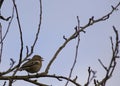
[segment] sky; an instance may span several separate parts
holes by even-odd
[[[40,33],[33,55],[37,54],[41,55],[44,59],[43,65],[41,70],[40,71],[40,72],[44,71],[48,63],[55,53],[58,48],[62,45],[65,40],[63,39],[63,35],[65,35],[67,39],[70,36],[74,33],[74,28],[77,24],[77,18],[75,17],[79,16],[80,21],[80,25],[83,26],[88,23],[89,20],[93,15],[95,19],[97,19],[103,16],[109,12],[111,11],[111,5],[115,6],[119,1],[120,0],[44,0],[42,1],[43,11],[42,24]],[[105,73],[105,71],[98,61],[98,59],[101,59],[104,64],[108,66],[112,55],[110,39],[110,36],[112,36],[114,40],[115,36],[114,31],[113,32],[112,26],[114,25],[119,32],[120,34],[120,10],[114,12],[110,18],[108,20],[97,23],[85,29],[86,33],[81,33],[80,43],[76,65],[73,72],[72,78],[73,78],[77,75],[78,77],[77,82],[79,82],[82,86],[87,80],[88,74],[87,70],[89,66],[98,73],[96,75],[98,80],[100,80],[104,77]],[[23,34],[24,46],[24,52],[23,56],[27,55],[26,54],[26,45],[30,48],[31,44],[32,44],[35,37],[35,33],[37,30],[39,18],[39,0],[16,0],[16,2],[18,9],[19,16]],[[2,58],[2,62],[0,65],[0,71],[5,71],[10,65],[10,58],[13,58],[16,62],[17,63],[18,62],[20,47],[19,31],[16,19],[16,17],[15,16],[10,27],[10,29],[4,41],[3,53]],[[59,54],[57,58],[50,68],[49,74],[52,74],[68,76],[74,59],[75,53],[75,49],[77,41],[76,39],[75,39],[70,42],[67,45]],[[120,59],[118,59],[118,63],[111,79],[109,80],[108,81],[106,86],[118,86],[119,83],[120,85]],[[12,12],[12,0],[5,0],[1,9],[1,14],[5,16],[6,17],[10,16]],[[50,85],[57,86],[64,86],[65,82],[64,80],[61,82],[56,79],[48,78],[40,78],[42,79],[37,79],[41,82],[46,83]],[[15,86],[20,86],[24,84],[26,86],[35,86],[35,85],[25,82],[21,80],[22,81],[17,81],[12,85]],[[1,22],[3,29],[3,34],[5,33],[7,26],[5,26],[9,23],[5,21],[1,21]],[[19,75],[24,75],[28,74],[24,71],[17,73]],[[3,85],[4,81],[0,81],[0,85]],[[91,85],[89,86],[94,86],[92,81]],[[69,86],[74,86],[73,84],[69,84]]]

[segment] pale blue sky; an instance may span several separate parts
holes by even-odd
[[[43,72],[47,64],[54,54],[57,49],[61,46],[64,41],[63,36],[64,34],[67,38],[68,37],[73,33],[74,33],[74,28],[77,24],[77,21],[76,16],[79,16],[81,24],[81,25],[85,25],[88,21],[91,16],[94,16],[96,20],[97,19],[111,11],[111,5],[115,6],[119,1],[120,0],[43,0],[43,15],[41,31],[39,37],[39,39],[35,47],[34,55],[35,54],[40,54],[46,60],[43,62],[43,66],[41,70]],[[108,65],[109,62],[111,58],[112,53],[111,52],[111,46],[109,37],[111,36],[115,37],[114,32],[112,28],[113,25],[118,29],[120,34],[120,12],[119,10],[115,12],[114,12],[111,17],[107,21],[101,22],[87,28],[86,30],[86,34],[81,33],[81,40],[79,48],[79,52],[77,61],[75,69],[74,68],[73,79],[76,75],[79,77],[76,82],[80,82],[82,85],[87,81],[87,77],[88,75],[87,70],[89,66],[95,70],[97,71],[97,78],[100,79],[104,76],[105,72],[105,71],[101,66],[98,61],[98,57],[102,60],[104,64]],[[38,26],[39,16],[39,4],[38,0],[16,0],[16,3],[18,7],[19,15],[21,23],[23,33],[24,45],[24,55],[25,57],[26,50],[25,46],[28,45],[30,49],[31,42],[32,43],[35,36],[34,36]],[[19,56],[19,52],[20,44],[18,28],[16,21],[16,20],[15,16],[11,25],[10,30],[4,42],[4,45],[2,63],[0,66],[0,71],[5,70],[8,66],[9,68],[9,62],[10,62],[9,58],[13,58],[17,61]],[[75,55],[75,51],[76,41],[78,40],[72,40],[62,51],[51,67],[50,72],[50,74],[55,74],[68,76]],[[119,83],[120,85],[120,61],[118,58],[118,63],[112,77],[108,82],[106,86],[118,86]],[[1,10],[2,14],[6,17],[11,15],[12,9],[12,1],[10,0],[6,0],[3,5],[2,9]],[[59,80],[53,79],[43,79],[43,78],[39,81],[46,83],[51,84],[54,86],[64,86],[65,81],[61,82],[57,81]],[[25,86],[35,86],[32,84],[30,84],[23,81],[16,81],[13,86],[21,86],[25,83]],[[3,32],[6,28],[6,24],[7,22],[2,21],[3,27]],[[22,73],[17,73],[23,75],[27,74],[27,73],[23,71]],[[4,81],[0,81],[0,85],[2,85]],[[93,82],[92,82],[90,86],[93,86]],[[70,85],[68,86],[72,86],[74,85]],[[6,65],[3,64],[6,63]]]

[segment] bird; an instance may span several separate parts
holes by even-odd
[[[42,61],[44,61],[42,57],[38,55],[35,55],[31,58],[33,59],[31,59],[25,63],[20,67],[20,71],[24,70],[28,72],[29,73],[35,73],[39,72],[40,68],[41,70],[42,65]]]

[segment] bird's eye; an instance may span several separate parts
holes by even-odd
[[[38,64],[38,62],[35,62],[35,64]]]
[[[40,62],[39,61],[35,61],[34,64],[39,64]]]

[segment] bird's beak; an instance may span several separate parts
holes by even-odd
[[[45,59],[41,58],[42,61],[45,61],[43,60]]]

